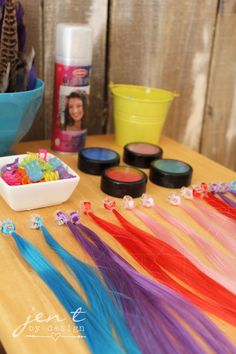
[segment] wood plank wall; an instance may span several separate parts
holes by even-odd
[[[28,43],[34,45],[37,55],[37,65],[39,76],[45,80],[46,86],[44,104],[30,132],[27,136],[28,140],[50,137],[53,102],[55,27],[58,22],[71,22],[88,23],[93,27],[94,35],[93,72],[91,90],[91,107],[89,121],[89,133],[111,132],[113,129],[112,100],[107,86],[109,81],[116,83],[129,83],[156,87],[178,92],[181,96],[175,100],[169,112],[164,130],[165,134],[186,145],[235,170],[236,170],[236,49],[236,0],[164,0],[63,0],[22,0],[25,10],[25,17],[28,28]]]
[[[209,81],[204,118],[204,122],[202,130],[201,151],[202,153],[219,162],[236,170],[236,1],[234,0],[220,1],[219,12],[217,17],[216,30],[212,58],[211,69],[209,77]]]

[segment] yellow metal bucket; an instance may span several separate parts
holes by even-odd
[[[114,117],[116,142],[121,146],[131,142],[146,142],[155,144],[158,143],[170,105],[174,98],[178,94],[164,90],[148,87],[132,85],[116,84],[110,84],[109,86],[113,95],[113,111]]]

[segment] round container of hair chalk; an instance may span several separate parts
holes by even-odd
[[[90,148],[85,148],[80,151],[78,157],[78,168],[82,171],[88,174],[97,175],[101,175],[104,169],[110,167],[119,165],[120,159],[120,157],[118,153],[110,149],[98,147],[92,147]]]
[[[155,160],[151,163],[149,179],[154,183],[161,186],[168,188],[180,188],[183,186],[189,186],[191,183],[192,175],[193,171],[192,167],[188,164],[182,161],[171,159],[158,159],[160,160]]]
[[[157,159],[161,159],[163,154],[163,152],[162,148],[156,145],[147,143],[139,142],[133,142],[135,143],[130,143],[125,145],[124,148],[123,158],[124,162],[130,165],[143,168],[149,168],[152,161]]]
[[[126,195],[130,195],[134,198],[139,197],[146,191],[147,178],[146,174],[142,171],[136,168],[128,166],[115,166],[117,167],[112,167],[105,170],[103,172],[101,180],[101,190],[107,194],[118,198],[122,198]]]

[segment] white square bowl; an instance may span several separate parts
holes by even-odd
[[[69,173],[76,177],[72,178],[53,181],[34,183],[23,185],[15,186],[11,186],[6,183],[1,177],[0,179],[0,194],[6,202],[13,210],[18,211],[28,210],[45,207],[51,206],[55,205],[60,204],[68,200],[79,182],[80,178],[78,174],[62,161],[59,159],[64,167],[68,170]],[[5,165],[11,163],[18,157],[20,162],[27,154],[23,154],[21,155],[16,155],[4,157],[0,157],[0,170]],[[49,159],[56,156],[52,154],[48,153],[47,155]]]

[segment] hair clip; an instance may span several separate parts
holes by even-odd
[[[25,164],[25,169],[28,176],[32,182],[36,182],[40,181],[43,177],[43,174],[40,168],[38,160],[33,160]]]
[[[110,211],[112,210],[116,207],[116,203],[115,201],[108,198],[105,198],[103,201],[103,205],[105,209]]]
[[[154,206],[155,205],[154,200],[152,197],[147,194],[143,194],[141,197],[141,204],[145,207],[149,208]]]
[[[24,168],[26,164],[30,162],[36,160],[37,162],[38,158],[38,154],[36,153],[31,152],[27,152],[27,155],[22,159],[20,163],[20,167],[23,167]]]
[[[69,213],[71,221],[71,222],[76,225],[79,225],[80,223],[80,217],[78,212],[77,211],[73,211]]]
[[[58,211],[56,212],[54,217],[57,224],[59,226],[66,224],[67,224],[67,223],[69,220],[68,216],[63,212],[62,211]]]
[[[201,182],[200,187],[201,187],[203,191],[208,192],[209,191],[208,184],[204,182]]]
[[[19,167],[24,168],[26,164],[32,161],[37,160],[38,160],[38,154],[36,153],[27,152],[27,154],[21,161],[19,165]]]
[[[31,152],[27,152],[27,157],[31,160],[37,160],[38,158],[38,153]]]
[[[38,157],[44,160],[45,161],[47,161],[47,150],[42,148],[41,147],[38,151]],[[42,155],[44,156],[41,156]]]
[[[58,167],[62,165],[62,162],[56,157],[52,157],[54,158],[50,158],[48,162],[49,162],[49,164],[53,166],[54,170]]]
[[[7,171],[1,176],[4,181],[9,185],[14,186],[20,185],[21,183],[22,174],[22,170],[18,169],[15,169]]]
[[[210,183],[209,190],[211,193],[217,193],[219,190],[219,185],[215,183]]]
[[[184,187],[183,186],[180,190],[180,194],[183,198],[191,200],[193,199],[193,192],[192,188]]]
[[[54,167],[48,162],[45,161],[41,159],[38,159],[38,161],[40,168],[44,173],[44,171],[48,171],[52,172],[54,171]]]
[[[202,198],[206,195],[208,191],[208,187],[205,183],[200,183],[202,184],[196,184],[192,185],[193,195],[193,196],[198,198]],[[207,186],[207,188],[205,187]]]
[[[171,205],[180,205],[181,203],[181,197],[175,193],[171,193],[168,197],[168,200]]]
[[[80,203],[81,213],[82,213],[86,215],[90,213],[88,212],[91,212],[92,208],[92,203],[89,201],[83,201]]]
[[[59,175],[58,171],[44,171],[43,176],[44,180],[47,181],[52,181],[59,180]]]
[[[58,171],[60,178],[63,179],[73,178],[76,176],[71,175],[66,169],[64,166],[61,165],[57,167],[56,166],[55,171]]]
[[[0,224],[1,230],[3,234],[8,234],[8,235],[14,232],[15,230],[15,226],[11,220],[10,219],[2,222],[0,222]]]
[[[21,169],[21,179],[20,181],[22,185],[26,184],[30,184],[31,182],[31,181],[28,176],[25,170],[23,169]]]
[[[32,229],[37,230],[41,229],[41,228],[43,224],[42,217],[41,219],[40,215],[36,214],[32,214],[30,217],[29,226]]]
[[[11,163],[4,165],[1,169],[1,173],[3,174],[8,171],[16,170],[18,168],[19,164],[19,158],[16,158],[13,163]]]
[[[128,195],[125,195],[123,198],[123,205],[125,209],[131,210],[135,208],[135,203],[132,197]]]

